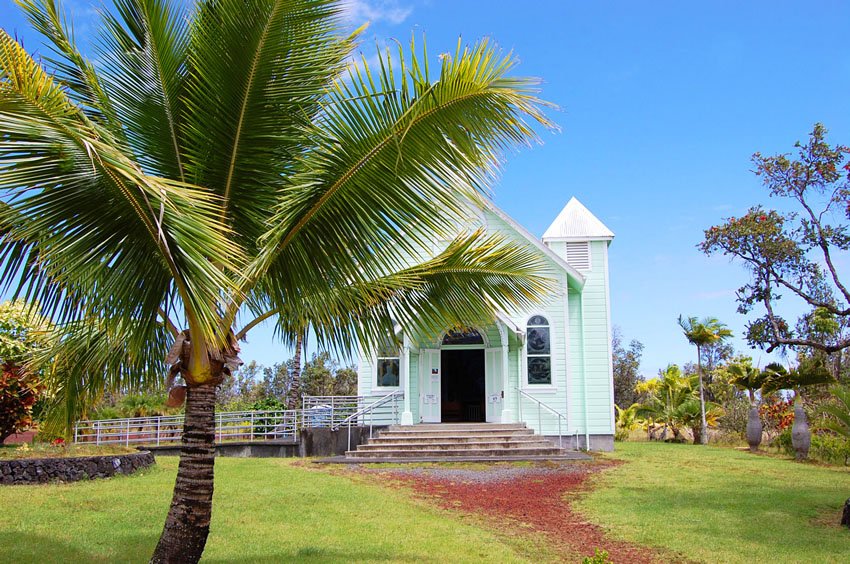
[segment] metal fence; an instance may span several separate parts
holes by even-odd
[[[303,396],[302,410],[257,411],[221,412],[216,414],[215,437],[216,442],[235,441],[260,441],[264,440],[297,441],[299,428],[330,428],[336,430],[343,424],[377,426],[398,423],[402,392],[394,392],[383,397],[359,396]],[[178,415],[116,419],[79,421],[75,426],[74,443],[81,444],[165,445],[180,443],[185,417]]]
[[[75,427],[74,442],[78,444],[125,444],[166,445],[180,442],[182,435],[184,416],[180,415],[119,419],[79,421]],[[288,441],[297,441],[298,421],[298,411],[294,410],[284,411],[257,411],[223,412],[216,414],[215,437],[216,442],[269,440]]]
[[[379,426],[399,423],[400,403],[403,399],[403,392],[397,391],[380,397],[372,396],[302,396],[302,415],[301,420],[303,428],[318,427],[327,427],[336,430],[343,425],[374,425]]]

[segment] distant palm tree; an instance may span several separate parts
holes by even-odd
[[[682,422],[678,419],[677,411],[681,405],[693,396],[693,387],[688,378],[684,376],[677,365],[671,364],[661,371],[658,378],[639,383],[636,387],[636,391],[647,399],[640,403],[635,411],[635,416],[651,420],[653,424],[661,426],[660,437],[665,437],[668,429],[672,432],[674,440],[678,440],[681,434]],[[651,438],[655,431],[653,430],[649,433]]]
[[[701,423],[700,444],[706,445],[708,440],[703,381],[701,358],[702,347],[731,337],[733,333],[725,325],[715,318],[709,317],[699,320],[695,317],[684,318],[680,314],[678,321],[688,341],[697,347],[700,411]]]
[[[748,412],[748,420],[746,430],[746,437],[751,451],[756,452],[762,440],[763,427],[761,421],[755,393],[763,388],[768,378],[768,373],[750,365],[750,359],[740,361],[731,362],[726,366],[730,377],[728,381],[739,389],[748,393],[750,404]]]
[[[494,319],[494,310],[530,306],[550,287],[542,261],[529,249],[480,232],[457,235],[457,224],[466,224],[469,203],[481,202],[504,151],[536,138],[531,124],[551,126],[536,95],[536,81],[510,76],[515,60],[485,40],[442,57],[437,77],[430,77],[428,53],[381,54],[378,65],[350,63],[357,37],[342,35],[343,4],[332,0],[199,0],[119,0],[100,22],[96,66],[80,54],[57,0],[19,0],[31,23],[48,41],[41,66],[4,30],[0,34],[0,285],[16,285],[16,294],[38,301],[63,330],[54,386],[68,426],[106,389],[161,381],[166,364],[186,395],[183,446],[171,505],[153,560],[159,562],[193,562],[200,559],[208,535],[212,509],[215,387],[240,364],[238,340],[264,319],[274,320],[283,343],[292,345],[308,325],[320,346],[349,349],[359,342],[369,347],[394,330],[394,321],[432,331]],[[426,257],[434,239],[456,239],[438,256],[412,266],[408,257]],[[239,319],[253,319],[237,331]]]
[[[696,395],[697,387],[697,377],[684,375],[678,366],[674,364],[666,367],[657,378],[638,384],[636,390],[647,398],[642,403],[634,405],[636,416],[650,419],[654,424],[661,425],[660,438],[665,437],[668,429],[673,433],[673,440],[680,440],[683,427],[691,430],[694,444],[699,443],[703,434],[701,424],[701,415],[700,404]],[[716,404],[709,402],[706,409],[706,419],[713,427],[723,412],[722,408]]]

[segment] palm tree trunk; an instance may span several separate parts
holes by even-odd
[[[302,344],[302,336],[300,333],[296,338],[295,349],[293,361],[292,378],[287,401],[287,409],[298,409],[301,389],[301,376]]]
[[[705,409],[704,390],[701,363],[701,349],[699,345],[697,345],[698,357],[698,371],[699,389],[700,401],[701,423],[700,444],[705,445],[708,443],[707,423],[706,420]]]
[[[215,385],[190,386],[187,391],[181,453],[172,501],[160,539],[151,559],[151,563],[194,563],[200,560],[209,532],[213,495],[215,416]]]

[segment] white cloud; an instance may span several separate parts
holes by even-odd
[[[348,18],[358,25],[367,21],[373,23],[384,21],[394,25],[400,24],[406,20],[413,11],[413,7],[408,5],[403,5],[397,0],[347,0],[345,3],[345,11]]]

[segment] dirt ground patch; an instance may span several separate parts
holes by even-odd
[[[437,503],[442,508],[489,517],[488,521],[501,530],[513,534],[525,532],[542,533],[556,551],[566,560],[575,561],[576,555],[592,556],[597,548],[607,551],[612,562],[621,563],[650,563],[683,560],[667,554],[663,555],[651,549],[608,538],[600,527],[588,522],[571,508],[571,501],[588,488],[587,479],[594,473],[617,463],[597,460],[589,463],[565,462],[536,463],[523,465],[511,464],[474,465],[450,464],[443,465],[382,467],[357,466],[349,469],[368,479],[393,487],[401,487],[411,490],[421,498]]]

